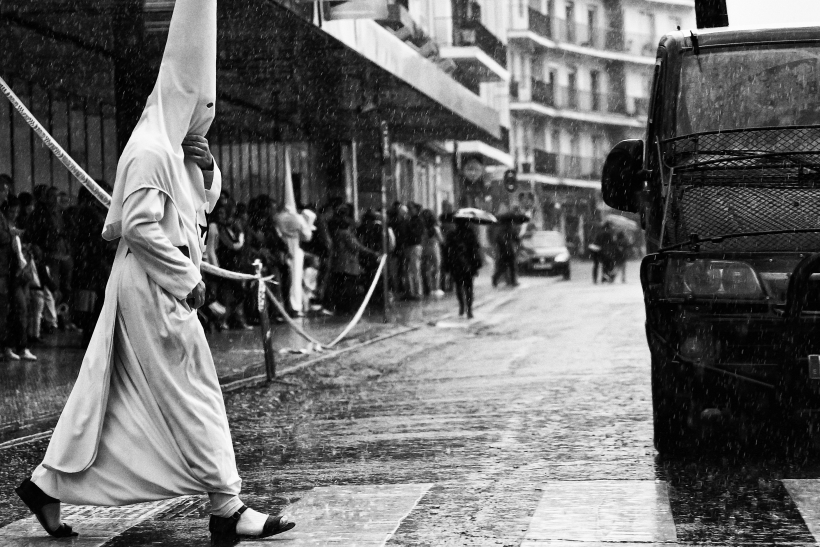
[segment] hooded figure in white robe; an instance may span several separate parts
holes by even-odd
[[[190,298],[205,294],[200,271],[207,213],[212,210],[220,194],[221,177],[203,138],[214,117],[216,94],[216,0],[176,0],[158,79],[141,117],[119,161],[111,205],[102,237],[120,242],[106,290],[104,305],[73,390],[57,424],[43,462],[32,475],[32,482],[51,497],[72,504],[115,506],[209,492],[214,516],[230,517],[243,507],[237,496],[241,485],[222,396],[210,349]],[[183,139],[191,135],[200,136],[211,167],[195,161],[183,147]],[[249,510],[241,516],[260,530],[266,516]]]
[[[289,307],[299,316],[304,311],[302,290],[304,263],[304,254],[300,244],[309,241],[312,237],[312,230],[303,216],[298,213],[293,186],[289,154],[285,154],[285,178],[283,210],[275,218],[275,223],[278,233],[288,246],[289,252],[288,267],[290,271],[290,284],[288,298]]]

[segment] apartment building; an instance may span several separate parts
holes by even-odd
[[[604,158],[613,145],[623,139],[640,137],[644,134],[652,69],[659,39],[665,32],[678,28],[695,28],[694,0],[512,0],[508,34],[510,80],[511,151],[522,183],[530,185],[538,207],[536,215],[545,229],[560,229],[577,248],[582,249],[585,236],[600,204],[600,173]]]

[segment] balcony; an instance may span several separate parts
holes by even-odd
[[[558,155],[558,165],[559,175],[566,178],[583,179],[598,179],[600,176],[601,161],[597,158],[573,155]]]
[[[557,154],[538,149],[533,149],[534,160],[533,164],[535,173],[550,175],[558,175],[558,156]]]
[[[498,38],[478,21],[473,19],[466,19],[454,22],[452,40],[452,45],[442,46],[439,51],[440,58],[452,61],[457,67],[456,78],[467,87],[477,93],[479,84],[486,82],[500,82],[509,80],[509,73],[507,69],[507,48]]]
[[[533,163],[526,162],[522,164],[522,171],[526,174],[531,173],[573,179],[586,179],[597,180],[600,175],[600,170],[602,163],[599,158],[575,155],[559,154],[538,149],[533,149]]]
[[[535,79],[531,79],[531,97],[533,101],[543,105],[553,107],[555,106],[553,88],[555,87],[550,83]]]
[[[507,48],[497,37],[479,22],[471,21],[466,21],[458,23],[454,31],[453,45],[456,47],[465,47],[474,46],[479,48],[501,66],[506,69],[507,65]]]
[[[521,30],[511,30],[508,37],[512,40],[527,40],[535,42],[536,47],[548,49],[563,45],[572,45],[607,52],[612,52],[641,57],[655,57],[659,39],[654,34],[644,33],[626,32],[620,28],[605,26],[591,26],[585,23],[579,23],[559,18],[553,18],[529,7],[529,25],[527,29]]]
[[[537,10],[530,7],[528,12],[529,18],[529,29],[539,35],[548,38],[552,38],[551,25],[551,21],[549,16],[544,14]]]

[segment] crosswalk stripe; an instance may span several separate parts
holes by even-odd
[[[196,496],[186,497],[116,508],[102,507],[62,505],[62,519],[81,535],[70,542],[73,547],[100,547],[113,538],[125,532],[134,526]],[[32,516],[12,523],[0,529],[0,545],[7,547],[53,547],[56,541],[46,534],[34,516]]]
[[[366,547],[382,547],[396,531],[402,522],[433,484],[398,484],[394,485],[373,485],[321,487],[313,489],[296,502],[286,508],[284,512],[298,526],[287,534],[287,545],[297,547],[309,547],[323,545],[330,545]]]
[[[521,547],[542,547],[546,545],[558,545],[564,542],[599,542],[628,544],[667,543],[677,543],[677,537],[670,506],[667,485],[664,481],[618,480],[601,480],[597,481],[552,481],[543,485],[543,495],[532,518]]]
[[[820,479],[783,479],[782,481],[790,496],[795,503],[806,525],[816,541],[820,543]]]

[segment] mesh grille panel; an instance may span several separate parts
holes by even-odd
[[[671,139],[664,143],[664,161],[675,168],[674,192],[667,222],[670,243],[685,241],[693,235],[705,237],[744,232],[820,228],[820,126],[772,128],[699,134]],[[730,239],[718,244],[704,244],[705,250],[750,251],[820,251],[820,234],[788,234]]]
[[[761,129],[715,133],[707,133],[668,140],[665,149],[667,163],[681,169],[697,169],[761,170],[765,172],[743,173],[746,177],[773,175],[778,172],[783,175],[793,178],[799,175],[801,169],[806,176],[817,175],[820,170],[820,127]],[[788,158],[776,157],[748,157],[754,155],[792,153]],[[710,173],[711,178],[716,173]]]
[[[820,189],[806,188],[760,188],[705,186],[699,187],[685,186],[677,188],[678,215],[669,219],[670,234],[674,242],[688,240],[693,233],[703,237],[742,232],[797,229],[811,229],[820,227]],[[788,234],[730,239],[718,244],[704,244],[704,250],[751,251],[820,251],[820,234]]]

